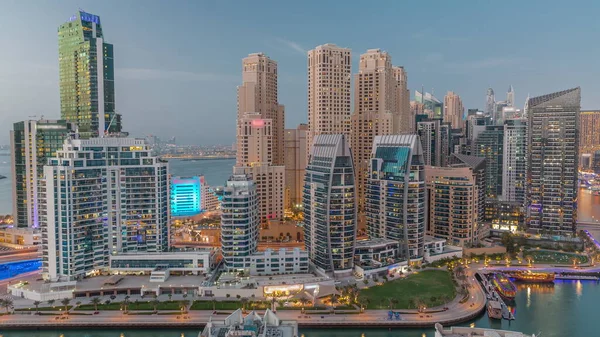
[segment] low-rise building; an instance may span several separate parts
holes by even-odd
[[[440,260],[446,258],[455,258],[453,257],[461,258],[463,255],[463,249],[459,247],[447,245],[447,243],[445,239],[436,238],[432,236],[425,236],[424,251],[424,260],[429,263]]]
[[[188,275],[196,275],[209,272],[215,265],[217,252],[216,250],[200,250],[202,251],[180,252],[146,253],[133,253],[114,255],[110,256],[110,272],[122,274],[137,274],[142,273],[147,274],[151,274],[155,271],[162,270],[168,270],[167,279],[169,274]]]
[[[520,332],[502,330],[490,329],[479,328],[461,327],[452,327],[449,329],[444,329],[441,324],[437,323],[435,326],[435,337],[445,337],[443,336],[452,337],[507,337],[535,337],[535,335],[527,335]]]
[[[400,254],[400,245],[398,241],[389,239],[377,238],[379,239],[362,240],[356,242],[354,275],[359,278],[370,278],[378,275],[383,276],[394,273],[406,271],[409,265],[409,261],[405,259],[399,258]],[[411,259],[410,262],[420,262],[422,258],[417,259]]]
[[[297,248],[286,250],[284,247],[278,250],[268,249],[266,251],[253,254],[249,257],[250,263],[250,267],[249,271],[250,275],[256,275],[260,276],[267,275],[290,274],[297,274],[308,273],[309,268],[308,253]]]
[[[40,230],[31,228],[14,228],[7,227],[3,228],[0,228],[0,243],[7,245],[24,246],[33,246],[41,244],[41,234]]]

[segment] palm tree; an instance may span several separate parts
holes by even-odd
[[[179,305],[180,309],[182,312],[187,313],[187,307],[189,303],[189,301],[185,300],[181,301],[180,300]]]
[[[216,311],[216,303],[217,303],[216,299],[212,299],[211,302],[213,307],[213,311]]]
[[[68,313],[68,309],[69,309],[68,307],[71,301],[70,299],[66,298],[62,300],[61,299],[61,304],[64,305],[65,309],[65,313],[69,314]]]
[[[0,306],[2,306],[2,308],[5,304],[6,300],[4,299],[0,299]]]
[[[130,303],[129,299],[126,297],[122,303],[122,306],[124,310],[124,313],[127,313],[128,312],[128,308]]]
[[[362,297],[358,297],[357,302],[357,303],[360,307],[361,310],[364,310],[369,305],[370,301],[367,297],[360,296]]]
[[[335,314],[335,304],[339,303],[337,295],[333,294],[333,296],[332,294],[330,300],[332,308]]]
[[[300,302],[302,306],[306,306],[310,301],[306,298],[303,297],[299,299],[299,303]]]
[[[13,300],[9,298],[7,298],[2,300],[2,305],[6,308],[6,312],[9,313],[9,310],[12,306],[13,308]]]
[[[40,301],[34,301],[33,304],[36,308],[36,312],[39,312],[38,308],[41,303]]]
[[[394,309],[394,305],[398,303],[398,300],[394,298],[388,298],[389,309]]]
[[[49,306],[53,306],[55,302],[55,300],[53,299],[49,300],[47,302]]]
[[[97,297],[95,297],[91,299],[91,304],[95,305],[94,306],[94,310],[97,311],[98,311],[98,305],[101,304],[101,300]]]
[[[245,311],[246,309],[246,304],[248,303],[248,299],[244,297],[240,299],[240,301],[242,305],[242,310]]]
[[[169,301],[171,301],[172,297],[172,294],[168,294]]]
[[[160,302],[159,300],[155,298],[155,300],[154,298],[151,302],[152,306],[153,304],[154,312],[157,312],[157,309]]]

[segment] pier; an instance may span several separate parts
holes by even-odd
[[[515,318],[514,314],[508,310],[508,307],[502,297],[498,295],[498,294],[489,280],[487,274],[480,271],[477,274],[477,278],[480,282],[486,294],[487,300],[493,300],[497,301],[501,304],[502,310],[502,315],[503,319],[508,320],[514,320]]]

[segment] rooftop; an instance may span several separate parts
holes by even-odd
[[[535,335],[527,335],[520,332],[502,330],[488,329],[479,328],[459,327],[452,327],[447,330],[443,329],[442,325],[438,323],[435,326],[435,337],[535,337]]]

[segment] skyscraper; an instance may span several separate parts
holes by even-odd
[[[113,45],[105,42],[99,16],[79,11],[58,29],[59,52],[59,78],[61,109],[61,119],[76,123],[81,137],[86,138],[102,136],[106,133],[114,133],[121,132],[121,115],[115,112],[115,102]]]
[[[441,124],[439,119],[429,119],[429,120],[417,122],[417,134],[419,135],[419,139],[422,145],[422,149],[424,165],[435,166],[442,166],[442,151],[441,130],[440,128]]]
[[[169,250],[169,196],[168,163],[152,156],[151,151],[143,139],[121,138],[97,138],[84,140],[67,138],[63,146],[43,169],[43,174],[39,186],[40,221],[43,237],[43,278],[55,281],[80,279],[90,272],[106,268],[111,254],[134,252],[160,252]]]
[[[10,135],[11,140],[12,168],[13,184],[12,188],[13,194],[13,210],[14,222],[17,227],[39,227],[38,213],[39,209],[38,187],[38,179],[43,176],[43,168],[49,158],[54,156],[57,150],[62,149],[63,143],[69,134],[75,132],[76,128],[73,124],[63,120],[31,120],[15,123]]]
[[[453,129],[464,129],[463,120],[464,108],[460,96],[451,91],[450,90],[444,98],[444,121],[450,123]]]
[[[495,106],[495,99],[494,92],[492,88],[488,88],[486,98],[485,111],[484,111],[487,116],[489,116],[493,117],[496,109]]]
[[[425,229],[425,211],[426,207],[425,188],[425,178],[423,158],[419,136],[412,134],[377,136],[373,142],[366,196],[366,210],[369,238],[385,238],[400,242],[401,254],[406,258],[415,258],[423,256],[423,248]]]
[[[307,151],[309,151],[316,136],[322,134],[339,134],[350,135],[351,95],[351,50],[347,48],[342,48],[332,44],[324,44],[308,52],[308,133],[307,140],[308,144]]]
[[[356,222],[357,216],[352,155],[346,135],[318,135],[314,140],[304,182],[303,205],[305,237],[305,246],[311,261],[319,270],[336,275],[347,275],[352,273],[357,226]]]
[[[392,134],[394,126],[394,115],[397,115],[396,99],[397,89],[397,82],[392,69],[392,62],[389,54],[378,49],[371,49],[360,56],[359,71],[355,76],[354,87],[354,112],[351,117],[351,135],[350,140],[355,167],[356,187],[359,213],[364,210],[365,189],[374,136]]]
[[[285,200],[284,207],[287,209],[298,208],[302,203],[302,195],[305,171],[307,164],[306,159],[307,145],[307,141],[306,137],[308,128],[307,124],[300,124],[297,128],[285,130],[285,190]]]
[[[528,185],[528,210],[529,214],[527,224],[531,230],[552,232],[567,235],[572,235],[575,229],[577,216],[578,156],[579,137],[578,133],[581,95],[580,87],[570,89],[541,96],[530,98],[528,102]]]
[[[394,133],[407,133],[414,132],[416,123],[415,118],[416,114],[412,113],[410,98],[410,90],[408,89],[407,78],[407,73],[403,66],[393,66],[392,70],[397,83],[396,86],[396,113],[394,119]]]
[[[514,90],[512,85],[510,85],[508,90],[507,93],[507,98],[506,100],[507,106],[512,107],[514,107],[514,94],[515,96]]]
[[[585,110],[580,112],[580,122],[579,153],[593,153],[597,150],[600,150],[600,110]]]
[[[240,270],[249,269],[249,257],[257,252],[257,246],[260,222],[259,209],[259,200],[254,182],[249,176],[243,175],[233,175],[227,182],[223,195],[221,206],[222,213],[221,220],[221,247],[226,270]]]
[[[271,119],[272,137],[272,159],[271,163],[274,165],[284,165],[284,106],[278,103],[278,69],[277,62],[262,53],[255,53],[250,55],[242,60],[242,84],[238,88],[238,121],[241,121],[246,113],[257,113],[261,119]]]
[[[475,146],[472,155],[485,158],[486,162],[486,196],[487,200],[498,199],[502,197],[502,188],[503,184],[502,180],[503,176],[504,138],[504,125],[488,125],[478,136],[475,142]]]
[[[503,170],[502,189],[503,200],[510,202],[518,202],[523,208],[525,205],[527,174],[527,119],[509,119],[505,121],[504,128]]]
[[[423,113],[427,114],[431,118],[444,119],[443,115],[444,111],[443,103],[440,101],[432,94],[428,92],[423,93],[415,90],[415,101],[419,103],[423,104]]]
[[[285,170],[284,163],[284,111],[283,106],[278,104],[277,91],[277,63],[261,53],[255,53],[243,59],[242,84],[238,89],[237,149],[236,154],[236,165],[234,169],[234,175],[249,175],[254,181],[259,198],[259,212],[261,221],[264,225],[269,221],[278,221],[283,219],[284,213]]]

